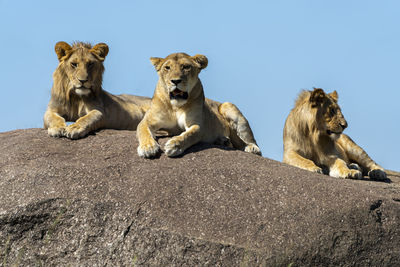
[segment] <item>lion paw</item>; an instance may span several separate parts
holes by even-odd
[[[350,172],[347,177],[344,178],[357,179],[361,179],[363,176],[361,171],[352,169],[351,168]]]
[[[347,169],[341,170],[335,169],[330,171],[329,175],[333,177],[339,178],[350,179],[361,179],[363,176],[361,171],[353,169]]]
[[[65,128],[63,127],[51,127],[53,128],[48,128],[48,135],[52,137],[61,137],[65,135]]]
[[[160,147],[158,143],[154,140],[151,141],[153,142],[149,142],[148,144],[140,144],[137,149],[137,152],[140,157],[145,158],[150,158],[154,157],[159,153],[160,149]]]
[[[166,143],[164,148],[165,152],[165,154],[169,157],[174,157],[179,155],[183,153],[185,151],[182,148],[181,142],[176,138],[172,138]]]
[[[369,175],[370,179],[377,180],[386,180],[387,178],[387,176],[384,170],[380,169],[374,169],[368,172],[368,177]]]
[[[244,151],[249,153],[253,153],[254,154],[259,155],[261,156],[262,154],[260,148],[255,144],[249,144],[245,147]]]
[[[308,170],[316,173],[323,174],[324,174],[322,168],[318,167],[319,166],[315,166],[311,168]]]
[[[65,136],[70,139],[78,139],[84,137],[87,133],[85,129],[75,123],[76,124],[72,124],[67,127],[66,126],[65,132]]]

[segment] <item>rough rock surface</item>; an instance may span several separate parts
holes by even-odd
[[[181,158],[169,158],[164,155],[157,159],[149,160],[139,158],[136,153],[137,141],[133,131],[104,130],[80,140],[49,138],[44,129],[25,129],[0,134],[0,265],[43,266],[75,265],[84,266],[167,266],[305,266],[400,266],[400,177],[390,177],[391,182],[376,182],[367,180],[343,180],[308,172],[268,159],[242,152],[204,144],[196,145]],[[165,137],[159,141],[165,143]]]

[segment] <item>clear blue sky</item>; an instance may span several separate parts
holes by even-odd
[[[164,57],[173,52],[185,52],[192,55],[197,53],[207,55],[210,64],[201,74],[206,96],[219,101],[229,101],[235,103],[249,120],[264,156],[281,161],[282,157],[282,131],[285,120],[300,90],[321,87],[328,91],[337,90],[342,110],[349,124],[346,132],[369,153],[371,157],[385,168],[400,170],[400,133],[400,90],[399,86],[400,56],[400,1],[319,1],[294,0],[290,1],[190,1],[186,0],[132,1],[34,1],[0,0],[0,68],[1,94],[0,107],[1,117],[0,132],[23,128],[42,127],[42,118],[49,99],[52,82],[52,74],[58,63],[54,48],[57,41],[85,41],[93,43],[106,42],[111,49],[105,63],[104,89],[114,94],[125,93],[152,96],[158,76],[149,61],[150,57]]]

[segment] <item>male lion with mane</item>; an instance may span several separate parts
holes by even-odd
[[[106,44],[100,43],[92,47],[90,44],[79,42],[75,43],[71,46],[65,42],[58,42],[55,46],[55,51],[58,57],[59,63],[53,75],[53,84],[51,92],[51,98],[44,116],[44,128],[48,130],[49,135],[55,137],[66,137],[72,139],[82,138],[92,131],[103,128],[118,129],[135,130],[138,124],[143,117],[145,112],[149,108],[151,100],[148,98],[130,95],[113,95],[107,92],[102,89],[102,77],[104,70],[103,62],[108,53],[109,49]],[[67,126],[65,121],[71,121],[76,123]]]
[[[190,56],[184,53],[176,53],[163,58],[150,58],[157,71],[159,78],[152,100],[150,108],[138,126],[137,133],[139,144],[137,151],[139,156],[147,158],[156,156],[160,149],[159,145],[153,137],[155,132],[163,130],[174,136],[165,145],[165,154],[170,157],[181,155],[189,147],[199,142],[216,143],[228,145],[252,153],[261,155],[261,151],[257,145],[248,122],[237,107],[231,103],[221,103],[205,98],[202,84],[198,76],[201,70],[208,66],[208,59],[203,55]]]
[[[384,169],[373,161],[364,150],[360,147],[348,136],[342,133],[347,126],[347,123],[338,104],[338,95],[336,91],[326,94],[321,88],[314,88],[314,91],[303,91],[299,94],[294,107],[289,114],[285,123],[283,137],[284,149],[283,162],[307,170],[314,172],[321,173],[326,170],[332,177],[358,179],[367,174],[371,179],[380,180],[386,180],[386,174]]]

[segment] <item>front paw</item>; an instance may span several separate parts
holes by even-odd
[[[245,147],[244,151],[249,153],[253,153],[254,154],[259,155],[261,156],[262,154],[260,148],[255,144],[249,144]]]
[[[330,171],[329,175],[333,177],[339,178],[350,179],[361,179],[363,176],[361,171],[353,169],[349,169],[348,168],[340,170],[336,169]]]
[[[48,135],[52,137],[61,137],[65,135],[65,127],[50,127],[52,128],[48,128]]]
[[[310,169],[308,169],[309,171],[321,174],[324,174],[322,168],[321,168],[317,166],[315,166],[311,167]]]
[[[183,153],[184,152],[184,148],[183,150],[181,142],[178,138],[179,137],[175,137],[171,139],[165,144],[164,151],[165,149],[165,154],[169,157],[174,157],[179,155]]]
[[[86,129],[80,126],[75,123],[66,127],[65,132],[65,136],[70,139],[78,139],[83,137],[87,135],[87,133]]]
[[[368,172],[368,177],[369,175],[370,179],[375,180],[386,180],[387,178],[387,176],[384,170],[380,169],[373,169]]]
[[[344,178],[355,179],[361,179],[363,177],[362,172],[358,170],[350,169],[350,173]]]
[[[137,149],[138,155],[143,158],[150,158],[154,157],[159,153],[160,149],[160,147],[158,143],[154,140],[149,140],[148,142],[139,144],[138,148]]]

